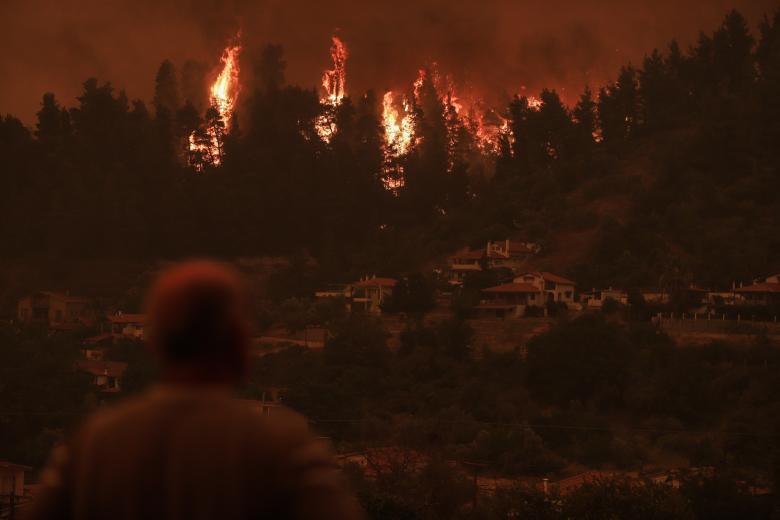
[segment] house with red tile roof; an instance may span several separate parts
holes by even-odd
[[[145,336],[147,319],[145,314],[124,313],[120,312],[108,317],[111,334],[115,340],[123,338],[143,340]]]
[[[376,314],[381,313],[381,304],[392,294],[393,290],[397,283],[397,279],[373,276],[362,279],[351,284],[349,290],[352,310],[357,310],[369,313]]]
[[[752,305],[780,305],[780,274],[767,277],[762,280],[755,280],[753,284],[741,287],[735,289],[734,292],[744,298],[745,303]]]
[[[91,375],[93,379],[93,384],[97,387],[100,392],[109,393],[117,393],[121,391],[121,379],[128,366],[127,363],[101,360],[91,359],[80,360],[76,364],[76,369]]]
[[[576,283],[563,277],[545,272],[535,272],[524,274],[515,278],[511,282],[488,288],[482,290],[483,299],[475,308],[482,313],[499,317],[522,317],[528,307],[536,307],[543,308],[549,302],[575,303],[574,294]]]
[[[482,290],[483,299],[475,308],[479,313],[499,317],[520,317],[524,315],[527,307],[533,306],[543,307],[544,303],[543,295],[538,288],[527,283],[515,281]]]
[[[521,269],[529,258],[538,253],[540,249],[538,245],[530,242],[516,241],[507,239],[499,241],[488,241],[485,247],[480,249],[462,249],[450,257],[449,264],[450,283],[457,285],[461,284],[464,278],[469,272],[480,271],[484,266],[490,269],[505,268],[516,272]]]
[[[575,296],[576,282],[555,274],[541,271],[543,272],[530,272],[522,274],[515,279],[515,282],[528,284],[533,286],[540,290],[543,294],[545,302],[560,302],[568,304],[575,304]]]

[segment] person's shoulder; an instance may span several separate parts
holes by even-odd
[[[82,424],[78,432],[82,436],[87,436],[92,437],[113,431],[122,430],[131,424],[138,424],[141,417],[148,414],[153,407],[151,400],[148,395],[143,394],[127,398],[121,402],[111,405],[102,407],[93,412]]]
[[[240,400],[236,400],[234,404],[239,412],[251,422],[256,430],[267,436],[291,440],[299,439],[310,435],[310,431],[308,422],[304,416],[284,406],[275,406],[268,410],[257,410],[252,405]]]

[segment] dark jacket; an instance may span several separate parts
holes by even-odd
[[[54,450],[50,465],[41,475],[42,490],[30,512],[33,519],[217,519],[346,519],[361,518],[360,509],[345,487],[339,470],[325,443],[312,436],[303,417],[286,410],[265,416],[225,390],[161,386],[127,403],[97,414],[89,420],[71,442]]]

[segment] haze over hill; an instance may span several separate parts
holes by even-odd
[[[350,47],[349,92],[361,93],[368,89],[398,88],[413,80],[420,65],[434,60],[467,89],[473,88],[493,103],[502,104],[515,92],[536,93],[543,87],[557,88],[566,103],[574,103],[585,83],[597,87],[614,77],[619,66],[629,61],[636,63],[654,47],[663,47],[676,36],[685,47],[694,42],[698,32],[715,26],[723,13],[736,6],[753,25],[776,4],[770,0],[694,0],[683,2],[645,0],[629,3],[614,0],[574,1],[490,1],[440,0],[352,3],[342,0],[328,2],[173,0],[113,0],[108,2],[92,0],[8,0],[0,3],[0,17],[5,23],[0,38],[0,48],[14,50],[0,61],[0,113],[11,112],[30,124],[44,91],[55,91],[67,105],[79,94],[83,80],[91,75],[125,89],[131,98],[152,99],[152,81],[158,64],[167,57],[180,66],[186,59],[196,59],[215,66],[227,39],[241,28],[247,61],[269,42],[285,46],[289,82],[306,87],[318,86],[320,73],[328,61],[329,36],[338,31]]]

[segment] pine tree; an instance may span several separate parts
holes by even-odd
[[[574,147],[577,152],[583,154],[589,154],[592,150],[597,129],[596,125],[597,121],[596,106],[590,87],[586,87],[579,100],[572,112],[574,120]]]
[[[157,73],[155,83],[155,90],[153,102],[156,110],[156,114],[158,118],[164,116],[170,118],[177,112],[181,105],[181,99],[179,91],[176,69],[170,60],[164,60],[160,66]]]

